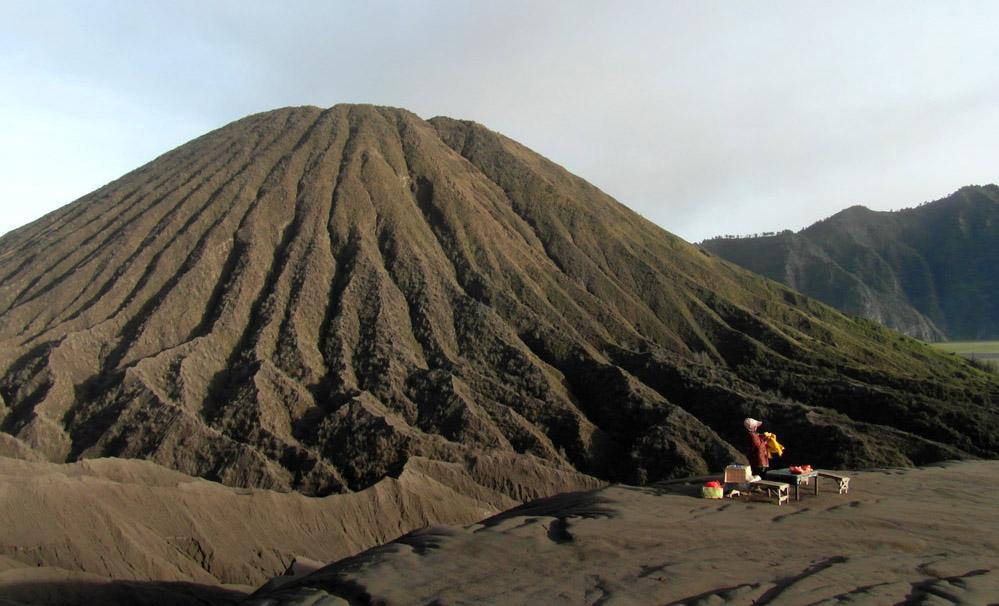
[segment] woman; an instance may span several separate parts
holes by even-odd
[[[766,445],[766,439],[757,433],[757,431],[763,422],[747,417],[744,421],[744,425],[749,434],[749,447],[747,454],[753,474],[759,476],[763,480],[770,463],[770,455]]]

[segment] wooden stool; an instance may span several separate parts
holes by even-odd
[[[850,477],[840,474],[824,470],[818,470],[818,477],[826,477],[834,480],[838,482],[839,490],[839,494],[844,494],[848,493],[849,487]]]
[[[761,480],[750,483],[750,492],[762,496],[768,501],[775,500],[778,506],[789,501],[789,487],[788,483],[770,481]]]

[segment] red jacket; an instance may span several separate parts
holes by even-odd
[[[769,467],[770,459],[769,451],[767,449],[764,437],[754,432],[749,432],[749,437],[750,443],[747,455],[751,465],[756,468],[765,467]]]

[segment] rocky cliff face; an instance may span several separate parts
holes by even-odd
[[[868,318],[925,341],[999,339],[999,302],[993,294],[999,291],[999,266],[994,261],[999,245],[999,186],[991,185],[980,187],[966,187],[945,199],[898,212],[875,212],[856,205],[795,234],[787,232],[768,237],[705,240],[702,247],[753,271],[779,281],[849,313]]]
[[[587,183],[516,143],[473,123],[441,118],[425,121],[401,109],[338,105],[330,109],[291,108],[250,116],[188,143],[46,217],[0,238],[0,427],[55,462],[103,456],[146,458],[176,470],[226,483],[320,494],[357,491],[400,473],[412,459],[474,467],[481,454],[514,458],[517,477],[537,478],[529,496],[565,489],[600,479],[638,482],[714,470],[741,456],[743,416],[764,418],[799,460],[828,465],[904,464],[970,455],[999,456],[999,388],[994,378],[868,322],[854,319],[703,252],[649,223]],[[495,488],[513,494],[523,485],[496,473]]]

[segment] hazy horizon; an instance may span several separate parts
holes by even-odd
[[[799,229],[857,203],[880,211],[909,207],[945,196],[965,185],[997,182],[995,137],[999,134],[999,43],[990,29],[999,6],[991,3],[777,3],[764,6],[698,2],[548,5],[514,2],[499,6],[453,2],[353,4],[305,2],[292,11],[261,4],[180,2],[162,6],[125,3],[3,2],[8,19],[0,28],[0,65],[5,91],[0,100],[0,177],[0,235],[68,203],[186,141],[246,115],[285,106],[365,102],[406,108],[425,118],[440,115],[475,120],[547,156],[671,232],[693,242],[717,235]]]

